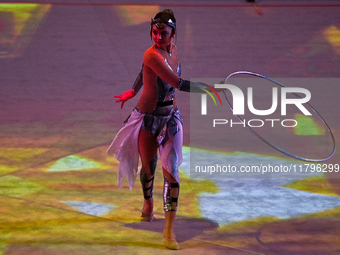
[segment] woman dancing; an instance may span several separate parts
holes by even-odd
[[[128,176],[129,184],[131,189],[138,171],[139,156],[142,162],[140,177],[144,198],[144,203],[141,217],[143,221],[153,221],[153,192],[154,178],[157,161],[157,148],[161,159],[164,178],[164,189],[163,193],[165,217],[165,228],[163,234],[166,247],[170,249],[179,249],[173,230],[177,208],[179,192],[179,167],[182,162],[182,149],[183,137],[182,120],[180,112],[176,106],[175,89],[190,92],[200,92],[204,89],[215,91],[211,86],[199,83],[191,83],[180,78],[180,66],[177,55],[177,49],[173,41],[176,31],[176,20],[173,13],[169,8],[158,13],[152,20],[150,35],[155,44],[144,52],[143,67],[131,90],[117,96],[122,108],[125,102],[135,96],[143,86],[142,93],[138,102],[123,128],[119,131],[109,148],[108,153],[114,155],[119,161],[118,184],[121,188],[123,179]]]

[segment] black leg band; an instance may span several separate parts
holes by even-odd
[[[154,181],[154,177],[156,169],[157,163],[157,157],[155,154],[154,156],[150,163],[150,169],[152,176],[150,179],[147,179],[147,176],[144,170],[142,169],[140,172],[140,179],[142,186],[144,199],[147,199],[145,200],[152,198],[153,194]]]

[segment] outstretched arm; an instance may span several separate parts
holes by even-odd
[[[130,99],[134,97],[139,91],[143,85],[143,67],[142,69],[138,75],[133,85],[131,90],[125,92],[121,95],[116,95],[113,97],[118,98],[120,98],[115,102],[121,102],[121,109],[122,109],[125,102]]]
[[[156,53],[152,51],[147,51],[144,56],[143,62],[145,67],[150,69],[158,76],[163,80],[168,83],[172,86],[182,91],[189,92],[201,93],[207,90],[213,92],[217,92],[218,90],[209,85],[203,83],[197,82],[191,82],[187,80],[182,79],[168,67],[161,55]]]

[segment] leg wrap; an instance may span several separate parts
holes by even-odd
[[[163,194],[164,204],[164,211],[177,211],[178,198],[179,194],[179,183],[170,183],[166,177],[164,175],[164,190]]]
[[[140,180],[142,185],[143,193],[145,199],[149,199],[152,198],[153,193],[154,179],[155,172],[157,164],[157,157],[155,154],[154,156],[150,163],[150,169],[152,176],[150,179],[147,179],[147,175],[143,169],[140,172]]]

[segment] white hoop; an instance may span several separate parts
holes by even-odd
[[[293,154],[280,148],[269,142],[257,133],[246,123],[245,124],[245,125],[254,135],[267,144],[277,150],[291,157],[301,160],[311,162],[321,162],[325,161],[329,159],[334,155],[336,150],[336,146],[334,136],[330,128],[326,122],[318,112],[307,102],[306,103],[316,114],[326,127],[328,131],[331,136],[333,144],[333,149],[330,155],[324,158],[318,159],[311,159],[303,157]],[[226,77],[224,82],[227,83],[227,80],[234,75],[239,74],[244,74],[251,75],[263,78],[273,82],[282,87],[287,87],[282,84],[270,78],[263,75],[247,71],[239,71],[232,73]],[[228,104],[231,110],[233,111],[233,109],[230,102],[227,97],[227,96],[224,90],[223,93]],[[243,120],[239,115],[235,115],[240,121],[244,122]],[[295,97],[301,98],[298,94],[294,93],[292,93]]]

